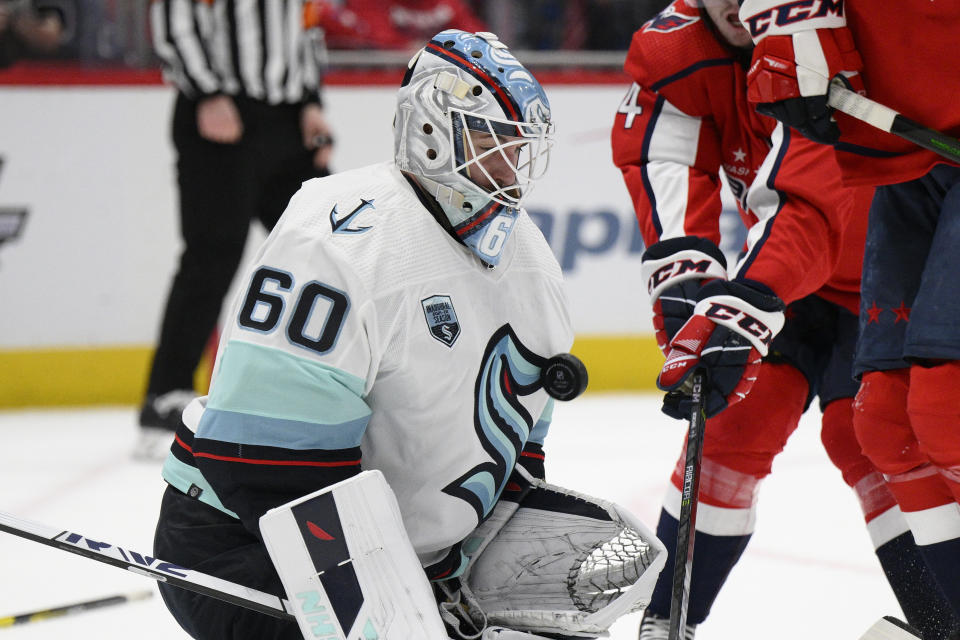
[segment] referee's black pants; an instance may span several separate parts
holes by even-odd
[[[313,151],[304,148],[300,126],[300,105],[271,105],[241,97],[235,98],[244,126],[243,138],[238,144],[217,144],[200,137],[196,123],[197,102],[180,94],[176,101],[172,131],[177,158],[181,234],[184,243],[178,269],[170,288],[148,385],[148,393],[160,394],[177,389],[192,389],[194,372],[209,338],[216,325],[224,299],[242,256],[251,221],[259,220],[268,231],[273,228],[292,196],[304,181],[322,174],[313,165]]]

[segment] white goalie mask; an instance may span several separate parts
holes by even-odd
[[[449,30],[439,33],[411,59],[398,95],[394,126],[394,151],[396,166],[414,177],[437,201],[458,237],[486,263],[496,265],[523,201],[547,167],[552,138],[549,102],[540,84],[493,34]]]

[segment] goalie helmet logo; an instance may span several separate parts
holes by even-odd
[[[435,295],[421,301],[429,331],[434,338],[451,348],[460,334],[460,326],[450,296],[442,295]]]

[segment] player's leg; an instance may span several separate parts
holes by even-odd
[[[960,287],[953,276],[960,267],[957,248],[960,237],[960,167],[938,166],[920,181],[928,196],[927,205],[939,206],[935,229],[918,291],[910,310],[904,352],[906,359],[911,362],[907,411],[921,450],[952,498],[952,502],[925,514],[907,514],[914,532],[940,583],[960,615],[960,572],[955,570],[960,562],[960,425],[960,399],[955,382],[960,371],[960,324],[957,320],[960,309]],[[903,195],[910,197],[916,195],[908,191]]]
[[[884,473],[930,569],[957,616],[960,603],[960,575],[954,570],[960,559],[960,513],[948,479],[953,452],[935,462],[930,455],[944,434],[949,442],[958,432],[958,419],[939,414],[937,392],[955,400],[954,389],[937,375],[926,376],[917,364],[918,376],[912,376],[911,363],[932,364],[931,359],[951,360],[960,357],[960,336],[950,315],[960,303],[951,274],[958,268],[953,247],[960,229],[956,186],[960,171],[942,166],[919,180],[878,188],[871,211],[864,268],[860,339],[856,367],[863,376],[855,407],[854,428],[865,455]]]
[[[283,587],[263,544],[235,519],[168,486],[162,500],[154,544],[154,555],[173,563],[279,596],[284,596]],[[296,623],[228,604],[219,600],[175,587],[159,583],[160,592],[165,604],[179,624],[190,636],[198,640],[245,640],[266,639],[299,640],[303,638]]]
[[[853,399],[860,385],[852,377],[854,352],[858,330],[856,316],[838,307],[834,348],[819,385],[820,402],[823,409],[821,438],[828,456],[858,497],[876,554],[886,577],[909,623],[923,632],[925,638],[945,638],[949,630],[957,626],[950,609],[919,552],[909,527],[882,475],[862,453],[853,429]]]
[[[831,402],[824,411],[822,436],[825,448],[834,465],[841,471],[845,481],[857,495],[878,560],[908,622],[923,633],[924,638],[946,638],[949,631],[958,626],[953,614],[919,551],[909,527],[882,475],[861,452],[852,428],[852,399],[843,398]]]
[[[222,303],[242,254],[249,227],[250,210],[244,146],[212,143],[199,136],[196,124],[196,103],[180,96],[176,104],[173,125],[173,138],[177,153],[177,171],[180,206],[180,224],[184,245],[176,273],[170,287],[149,379],[147,392],[149,401],[177,390],[192,391],[194,372],[217,321]],[[141,420],[145,425],[170,428],[178,422],[182,406],[156,407],[161,411],[151,412],[151,407],[145,406]]]
[[[754,530],[757,490],[761,479],[770,473],[772,462],[796,427],[808,396],[808,386],[804,375],[792,365],[765,362],[761,366],[757,381],[747,398],[706,422],[692,574],[688,610],[688,625],[693,626],[704,621],[725,580],[743,552]],[[655,589],[641,628],[640,638],[653,637],[654,628],[670,617],[671,579],[677,537],[683,458],[682,454],[674,471],[657,527],[657,536],[667,548],[669,557]]]

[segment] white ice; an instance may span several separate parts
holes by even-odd
[[[855,640],[882,615],[902,615],[880,571],[856,500],[827,459],[819,441],[819,412],[809,410],[762,488],[756,534],[697,635],[698,640]],[[136,551],[149,552],[160,493],[160,463],[134,462],[129,455],[137,435],[133,407],[76,410],[0,411],[0,511],[57,528],[68,529]],[[547,444],[549,481],[625,505],[654,529],[663,492],[681,445],[685,425],[660,415],[657,396],[589,394],[558,408]],[[147,600],[0,630],[2,640],[70,638],[75,639],[174,640],[187,638],[166,611],[151,579],[0,532],[0,618],[85,600],[147,589],[155,595]],[[610,630],[613,640],[635,640],[639,614],[623,618]]]

